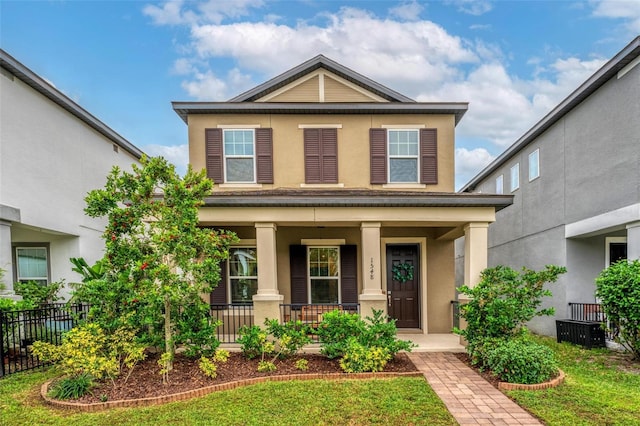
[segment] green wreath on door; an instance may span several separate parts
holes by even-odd
[[[402,283],[413,280],[414,276],[414,268],[412,264],[405,262],[396,264],[392,268],[393,280]]]

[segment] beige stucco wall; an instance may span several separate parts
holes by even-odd
[[[339,125],[338,132],[338,180],[348,188],[383,189],[382,185],[370,185],[369,142],[369,129],[391,125],[424,126],[428,128],[436,128],[438,132],[438,185],[426,185],[424,190],[432,192],[454,192],[454,115],[421,114],[405,115],[330,115],[250,114],[206,115],[189,115],[189,152],[190,164],[197,170],[205,168],[205,128],[215,128],[220,125],[251,125],[273,128],[273,153],[274,185],[261,185],[261,189],[286,188],[300,188],[305,181],[304,164],[303,130],[299,125]],[[217,190],[229,189],[216,186]]]

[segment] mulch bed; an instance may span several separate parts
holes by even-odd
[[[198,359],[188,358],[181,354],[177,354],[174,363],[173,369],[169,376],[170,384],[163,384],[158,363],[159,354],[151,354],[141,363],[136,366],[125,383],[126,374],[121,375],[114,382],[106,381],[93,388],[90,393],[75,402],[92,403],[107,401],[126,400],[169,395],[214,385],[252,378],[294,374],[310,374],[343,373],[347,379],[349,374],[342,372],[337,359],[331,360],[322,355],[314,354],[302,354],[289,358],[275,361],[277,370],[273,372],[261,373],[257,371],[259,359],[247,360],[239,353],[233,352],[226,363],[219,364],[216,378],[212,379],[205,376],[198,367]],[[384,372],[414,372],[418,370],[405,354],[401,353],[388,363]],[[295,365],[296,361],[305,358],[308,362],[308,369],[304,371],[296,369]]]

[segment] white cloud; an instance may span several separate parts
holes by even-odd
[[[467,182],[476,175],[496,158],[483,148],[477,148],[469,150],[465,148],[457,148],[455,152],[456,176],[456,180],[459,185]]]
[[[182,84],[183,89],[192,97],[200,101],[217,101],[226,99],[228,97],[227,92],[227,84],[224,80],[219,79],[212,71],[208,70],[205,72],[196,72],[192,81],[184,81]]]
[[[151,144],[143,147],[142,148],[144,152],[151,156],[159,156],[163,157],[171,163],[176,166],[176,171],[183,176],[187,169],[188,161],[188,144],[168,146]]]
[[[424,7],[414,0],[409,2],[404,2],[397,6],[389,9],[390,16],[394,16],[404,20],[411,21],[415,21],[419,19],[419,15],[424,9]]]
[[[195,3],[189,2],[185,4],[184,0],[169,0],[161,6],[151,5],[146,5],[143,9],[143,13],[151,18],[156,25],[176,25],[185,24],[208,23],[220,24],[226,18],[236,18],[248,15],[251,9],[264,6],[263,0],[235,0],[231,1],[221,0],[209,0],[205,2]],[[196,5],[198,10],[187,9],[182,6]]]
[[[636,0],[602,0],[597,3],[593,12],[593,16],[618,19],[624,19],[626,21],[626,26],[631,33],[636,34],[640,33],[640,1]]]
[[[493,9],[493,5],[491,1],[485,0],[445,0],[445,3],[453,5],[457,7],[458,11],[472,15],[478,16],[487,13]]]

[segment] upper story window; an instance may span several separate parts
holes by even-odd
[[[388,130],[388,145],[389,177],[388,181],[391,183],[418,183],[418,175],[419,159],[418,155],[419,147],[419,141],[418,130]]]
[[[510,174],[511,179],[510,180],[510,187],[511,193],[519,188],[519,175],[520,177],[519,168],[519,163],[516,163],[515,165],[511,167]]]
[[[318,303],[322,304],[327,303],[339,303],[340,287],[340,251],[339,247],[308,247],[308,257],[310,296],[310,304]]]
[[[304,128],[304,135],[305,176],[305,183],[310,184],[327,184],[338,183],[338,175],[337,128]]]
[[[540,176],[539,159],[539,149],[537,149],[528,155],[528,165],[529,181],[532,181]]]
[[[495,183],[495,193],[498,194],[503,194],[504,189],[503,180],[504,180],[503,175],[501,175],[497,177]]]
[[[47,247],[37,247],[15,247],[16,269],[17,281],[22,282],[34,281],[42,285],[47,285],[49,281],[49,268]]]
[[[255,183],[254,134],[254,129],[243,129],[241,130],[223,130],[224,143],[225,169],[225,182],[234,183]]]
[[[271,128],[262,128],[228,129],[214,128],[205,130],[205,148],[207,176],[217,184],[228,183],[248,184],[255,183],[273,183],[273,137]]]
[[[437,146],[437,129],[397,129],[371,128],[370,133],[370,171],[372,184],[404,183],[438,184]]]

